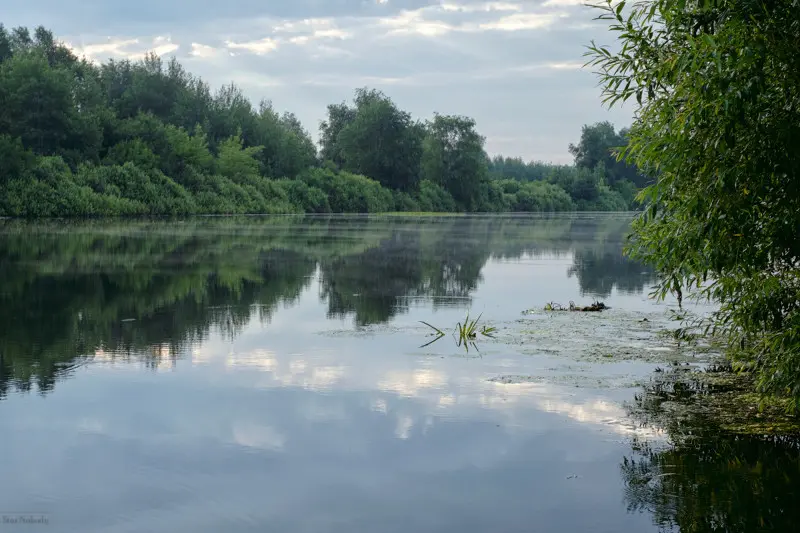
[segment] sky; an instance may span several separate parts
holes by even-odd
[[[581,126],[608,119],[619,128],[630,125],[632,112],[623,108],[608,109],[602,105],[597,77],[583,65],[585,46],[594,38],[601,44],[611,44],[611,35],[593,19],[596,14],[578,0],[172,0],[38,0],[34,2],[10,2],[4,6],[0,21],[7,27],[44,25],[79,54],[95,61],[141,57],[150,50],[166,58],[175,55],[189,72],[200,76],[215,88],[234,81],[256,105],[262,99],[270,100],[278,111],[293,111],[316,140],[328,104],[352,100],[354,89],[361,87],[379,88],[416,119],[430,119],[434,112],[473,117],[491,155],[500,154],[538,161],[571,162],[568,145],[579,140]]]

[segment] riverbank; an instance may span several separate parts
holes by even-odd
[[[126,216],[176,216],[199,215],[335,213],[456,213],[475,212],[492,213],[509,212],[542,213],[584,211],[624,211],[630,206],[610,190],[591,202],[573,200],[560,186],[544,182],[517,182],[513,180],[485,180],[476,188],[474,200],[466,204],[456,201],[449,191],[435,183],[425,180],[409,191],[394,190],[364,176],[329,169],[311,168],[292,179],[270,179],[255,175],[224,176],[190,172],[191,176],[172,179],[158,169],[141,167],[131,162],[120,165],[83,165],[75,172],[59,157],[38,157],[29,172],[18,178],[8,180],[0,191],[0,215],[25,218]]]

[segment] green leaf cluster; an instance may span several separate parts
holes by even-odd
[[[792,395],[800,407],[800,145],[800,3],[796,0],[648,0],[633,5],[609,0],[596,7],[616,39],[614,48],[593,43],[589,48],[589,62],[600,74],[605,99],[610,105],[626,101],[637,102],[636,121],[629,134],[630,142],[622,155],[657,180],[639,195],[646,208],[635,227],[629,253],[654,265],[662,275],[658,294],[693,292],[720,303],[709,327],[729,337],[732,357],[744,367],[758,371],[762,391]]]

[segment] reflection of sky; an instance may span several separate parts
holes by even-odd
[[[451,343],[420,350],[419,319],[450,325],[463,318],[465,306],[431,307],[430,302],[417,301],[385,327],[355,329],[351,319],[329,320],[316,278],[293,305],[277,310],[268,321],[252,320],[233,341],[213,331],[206,341],[175,355],[166,345],[152,348],[158,362],[148,371],[98,350],[96,364],[79,370],[45,398],[12,395],[0,405],[4,458],[0,465],[0,496],[4,509],[50,514],[49,531],[348,531],[477,531],[646,531],[651,528],[648,516],[626,514],[618,468],[627,436],[645,431],[630,426],[618,402],[631,398],[631,390],[592,390],[542,382],[507,385],[487,381],[500,374],[544,375],[560,362],[543,356],[528,356],[500,344],[479,357],[463,357]],[[472,295],[471,310],[497,322],[518,319],[521,311],[551,301],[582,301],[576,279],[567,276],[571,255],[489,261],[482,270],[483,281]],[[634,309],[651,309],[645,293],[638,295],[613,294],[608,304]]]
[[[627,448],[623,438],[632,432],[617,401],[629,397],[630,391],[596,391],[536,383],[503,386],[485,379],[499,373],[535,373],[544,369],[542,360],[498,353],[478,359],[419,353],[404,330],[357,334],[346,321],[327,321],[313,284],[294,307],[277,312],[271,324],[253,320],[233,342],[215,334],[172,364],[157,366],[154,372],[131,371],[136,365],[96,364],[60,385],[47,399],[13,396],[3,403],[0,420],[4,436],[3,478],[16,480],[0,487],[0,499],[8,509],[33,509],[50,515],[49,531],[316,531],[647,531],[650,518],[625,513],[617,464]],[[494,265],[486,279],[495,280],[509,265]],[[487,281],[488,289],[502,299],[507,289]],[[535,288],[517,292],[521,298],[534,298]],[[343,330],[334,335],[316,333],[334,326]],[[503,275],[508,285],[525,280]]]
[[[449,374],[446,367],[473,365],[469,360],[432,365],[393,354],[359,354],[371,364],[355,366],[356,354],[334,366],[325,365],[326,354],[284,355],[280,349],[243,352],[237,342],[199,364],[181,360],[174,372],[129,374],[116,372],[113,367],[96,366],[58,388],[46,402],[17,396],[8,400],[0,419],[4,432],[4,478],[17,480],[0,488],[0,498],[8,508],[32,508],[51,515],[50,531],[256,531],[265,528],[278,531],[399,531],[401,527],[425,531],[521,531],[535,521],[538,531],[596,531],[645,530],[649,519],[623,512],[617,463],[625,448],[605,419],[618,416],[611,404],[590,394],[537,385],[509,389],[477,382],[478,368]],[[345,343],[334,342],[337,352]],[[263,344],[271,344],[265,331]]]

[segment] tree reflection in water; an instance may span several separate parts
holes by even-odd
[[[473,217],[326,217],[321,216],[200,218],[180,221],[74,222],[40,222],[0,221],[0,399],[13,389],[46,392],[76,367],[99,356],[118,361],[138,360],[154,367],[186,355],[189,347],[203,341],[212,329],[232,339],[252,320],[268,321],[281,306],[293,305],[318,277],[321,303],[327,307],[329,317],[352,317],[358,326],[383,323],[408,310],[409,301],[423,301],[434,307],[448,305],[468,307],[471,296],[482,281],[482,272],[489,259],[573,255],[576,259],[570,272],[579,277],[581,287],[598,290],[603,296],[612,287],[635,291],[653,278],[641,275],[641,268],[606,266],[584,260],[590,248],[619,258],[629,219],[616,217],[526,218],[517,216]]]
[[[725,392],[719,388],[667,375],[646,388],[631,406],[632,415],[643,425],[665,429],[671,444],[661,446],[643,442],[634,442],[632,452],[620,465],[629,510],[651,513],[655,524],[663,531],[679,531],[683,533],[738,532],[783,532],[796,531],[800,520],[800,509],[797,504],[800,493],[800,438],[793,436],[776,437],[737,434],[721,429],[718,416],[695,407],[705,394]]]

